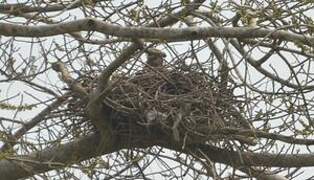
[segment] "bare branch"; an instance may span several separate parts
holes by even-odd
[[[76,82],[75,79],[73,79],[63,63],[61,62],[57,62],[52,64],[52,69],[60,73],[61,77],[62,80],[75,92],[79,94],[83,97],[87,97],[88,95],[88,93],[86,91],[79,82]]]
[[[0,150],[0,152],[4,152],[8,150],[18,143],[18,140],[27,132],[39,123],[45,119],[45,115],[46,116],[52,111],[59,107],[63,102],[67,100],[67,94],[63,96],[58,98],[58,99],[49,105],[43,110],[39,113],[33,118],[29,121],[25,123],[23,123],[23,126],[15,132],[11,139],[13,140],[13,141],[5,143],[2,146]]]
[[[0,35],[10,36],[31,37],[42,37],[51,36],[80,31],[96,31],[105,34],[125,38],[142,38],[154,40],[169,41],[178,41],[197,40],[212,37],[237,38],[259,38],[268,37],[271,39],[277,39],[291,42],[302,43],[306,45],[313,46],[314,42],[314,38],[313,37],[296,34],[281,30],[274,30],[262,28],[240,27],[200,27],[178,28],[161,28],[139,27],[124,27],[107,23],[93,18],[88,18],[79,20],[51,25],[27,26],[4,23],[0,23]]]
[[[48,148],[42,151],[23,156],[8,157],[4,160],[0,160],[0,177],[3,179],[13,179],[24,178],[32,175],[35,173],[40,173],[55,169],[61,168],[65,166],[97,156],[111,153],[123,148],[129,147],[129,143],[125,143],[124,141],[116,142],[113,144],[105,144],[105,146],[99,141],[100,139],[98,135],[92,135],[72,142],[67,144],[61,145],[57,147]],[[241,152],[242,160],[239,156],[239,152],[235,152],[207,145],[189,145],[186,150],[182,150],[180,146],[175,146],[175,141],[172,145],[167,142],[166,147],[178,151],[182,151],[188,154],[190,150],[198,152],[197,149],[201,149],[212,161],[232,165],[236,167],[247,166],[269,166],[292,167],[299,167],[314,166],[314,155],[304,154],[299,154],[285,155],[265,153],[259,153]],[[141,141],[139,140],[132,143],[132,148],[144,148],[159,144],[155,141]],[[95,151],[99,145],[102,145],[101,151]]]

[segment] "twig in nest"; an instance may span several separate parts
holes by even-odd
[[[176,117],[172,127],[172,129],[174,140],[179,142],[180,138],[180,134],[178,128],[179,125],[182,120],[182,112],[178,112],[176,115]]]

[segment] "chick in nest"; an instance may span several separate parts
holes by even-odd
[[[146,69],[150,67],[146,67],[148,66],[152,67],[151,68],[162,67],[164,62],[164,58],[166,57],[166,54],[159,50],[155,48],[150,48],[146,50],[147,58],[146,65],[144,69]]]

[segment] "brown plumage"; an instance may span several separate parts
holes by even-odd
[[[166,54],[159,50],[155,48],[149,48],[149,50],[148,48],[146,52],[147,54],[147,59],[146,64],[152,67],[162,67],[163,65],[163,60],[164,62],[163,58],[167,55]]]

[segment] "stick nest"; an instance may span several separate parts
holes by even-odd
[[[122,127],[129,127],[129,124],[137,124],[141,131],[157,131],[170,136],[178,141],[185,139],[202,141],[205,140],[216,140],[219,136],[218,130],[225,127],[231,127],[242,128],[237,119],[239,114],[235,107],[238,103],[232,94],[230,89],[223,89],[219,88],[219,84],[203,73],[190,71],[188,72],[181,72],[155,68],[155,69],[144,70],[130,78],[121,77],[117,76],[113,78],[114,86],[110,94],[104,100],[105,105],[110,108],[111,112],[110,118],[112,119],[114,126],[118,129],[126,129]]]

